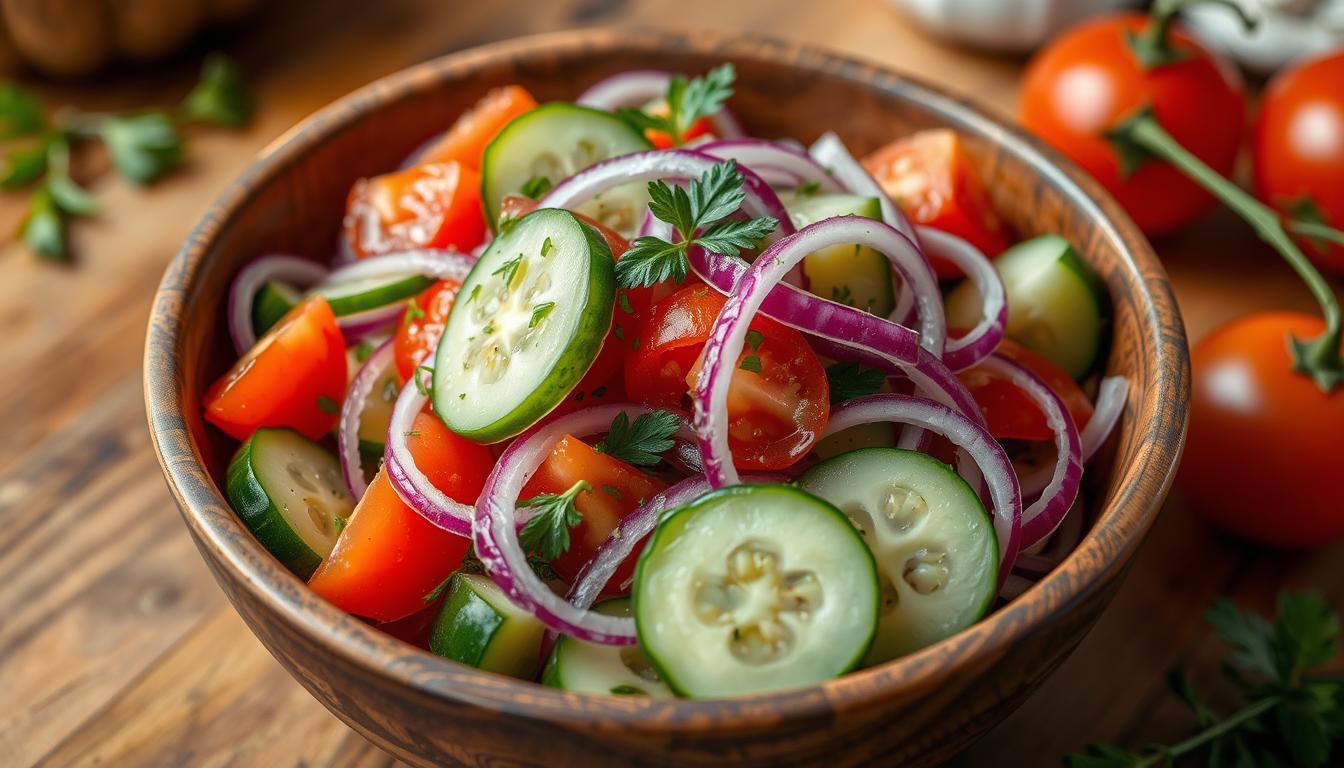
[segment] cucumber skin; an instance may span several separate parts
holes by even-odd
[[[320,291],[315,292],[326,299],[334,314],[338,317],[345,316],[382,307],[417,296],[435,282],[434,278],[421,275],[414,275],[387,284],[378,289],[336,297],[328,297]],[[375,292],[394,296],[390,301],[378,301],[368,297]]]
[[[505,620],[495,609],[473,591],[468,583],[458,575],[453,575],[449,593],[431,631],[430,650],[437,655],[479,668],[488,650],[490,642]],[[478,621],[466,622],[457,620],[469,609]]]
[[[719,498],[762,491],[805,495],[820,506],[829,510],[844,523],[845,527],[857,541],[862,551],[868,555],[867,560],[874,584],[880,583],[876,563],[867,544],[847,516],[827,501],[791,485],[741,484],[720,488],[683,505],[664,512],[644,548],[636,564],[630,597],[632,615],[638,630],[640,582],[647,564],[660,547],[660,540],[672,528],[675,518],[688,514],[704,504],[716,502]],[[881,605],[881,588],[874,589],[873,625],[866,640],[853,658],[845,664],[835,675],[840,676],[859,667],[875,640]],[[668,671],[664,663],[639,639],[639,647],[660,677],[677,696],[694,698],[695,694],[685,690]]]
[[[310,548],[290,527],[264,490],[252,466],[252,456],[255,442],[264,432],[293,430],[275,430],[263,428],[258,430],[241,445],[229,465],[226,478],[226,494],[232,507],[253,534],[271,554],[293,573],[306,581],[322,562],[322,557]]]
[[[623,120],[612,113],[568,102],[545,102],[516,117],[503,127],[486,146],[483,152],[480,166],[482,210],[488,226],[493,234],[498,232],[500,202],[504,195],[512,192],[501,192],[499,200],[494,200],[492,196],[494,191],[490,187],[490,169],[492,154],[502,149],[501,140],[506,138],[512,126],[530,117],[535,118],[549,112],[563,110],[597,114],[624,124]],[[642,145],[643,150],[653,149],[644,134],[633,127],[627,125],[630,132]]]
[[[277,323],[296,305],[280,294],[272,282],[266,282],[259,290],[252,307],[252,324],[255,335],[260,338]]]
[[[490,444],[516,436],[543,418],[561,404],[586,373],[599,354],[612,322],[615,299],[614,258],[606,241],[597,230],[567,211],[560,211],[578,225],[594,257],[590,261],[588,280],[589,311],[582,316],[570,342],[560,354],[559,365],[551,370],[541,387],[524,400],[512,411],[486,427],[470,430],[456,428],[440,407],[441,399],[437,385],[433,389],[430,400],[435,414],[455,433],[479,443]],[[521,226],[524,221],[539,210],[520,219],[517,226]],[[484,264],[481,259],[473,270]],[[463,285],[472,279],[469,274]],[[541,209],[553,213],[556,209]]]

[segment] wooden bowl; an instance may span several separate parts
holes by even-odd
[[[382,79],[334,103],[278,139],[211,207],[166,271],[152,314],[145,360],[147,414],[164,473],[197,546],[226,594],[256,635],[294,677],[348,725],[398,757],[417,765],[786,765],[931,764],[957,752],[1017,707],[1072,650],[1109,602],[1168,489],[1183,442],[1190,375],[1182,326],[1164,273],[1145,239],[1099,185],[1032,138],[941,92],[877,66],[790,43],[712,33],[683,34],[598,30],[531,37],[454,54]],[[1113,337],[1107,368],[1133,382],[1118,437],[1089,472],[1095,524],[1067,561],[1031,590],[965,632],[910,656],[809,688],[733,699],[692,701],[580,695],[486,673],[419,651],[326,604],[268,554],[233,514],[219,488],[231,445],[200,418],[200,392],[234,360],[225,331],[224,310],[230,277],[247,261],[264,253],[289,252],[324,258],[332,251],[347,191],[355,178],[388,170],[423,140],[441,130],[491,86],[520,82],[542,99],[572,99],[587,85],[620,70],[654,67],[699,73],[724,60],[735,62],[739,75],[733,106],[755,135],[812,138],[835,129],[859,153],[917,129],[948,125],[963,134],[1000,211],[1022,235],[1057,232],[1072,242],[1105,279],[1114,304]]]

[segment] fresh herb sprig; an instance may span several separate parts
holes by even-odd
[[[570,529],[582,522],[582,515],[575,506],[575,499],[579,493],[592,489],[587,481],[580,480],[562,494],[543,494],[518,502],[518,507],[535,509],[534,515],[523,526],[518,535],[520,543],[525,551],[536,553],[547,560],[552,560],[567,551],[570,545]]]
[[[865,367],[854,363],[842,362],[827,366],[825,371],[828,382],[829,398],[831,404],[838,404],[848,400],[874,394],[881,390],[886,378],[884,371]]]
[[[94,114],[71,109],[60,110],[48,121],[41,100],[11,84],[0,84],[0,139],[17,143],[6,150],[0,163],[0,189],[34,188],[17,235],[39,258],[55,261],[69,261],[70,253],[66,229],[69,217],[88,217],[98,212],[94,199],[70,177],[70,154],[81,142],[100,141],[106,148],[114,167],[122,176],[139,185],[147,185],[180,166],[183,158],[183,145],[180,129],[187,124],[199,124],[238,128],[246,124],[251,117],[251,100],[231,62],[221,54],[214,54],[206,58],[199,81],[177,107],[170,111],[152,109],[120,114]]]
[[[1178,672],[1168,677],[1173,689],[1195,714],[1199,730],[1189,738],[1175,745],[1151,745],[1134,752],[1109,744],[1095,745],[1065,760],[1069,768],[1148,768],[1171,766],[1190,755],[1203,754],[1211,768],[1239,768],[1243,766],[1298,766],[1305,768],[1338,765],[1344,749],[1344,678],[1312,675],[1313,669],[1334,658],[1340,631],[1339,616],[1318,595],[1286,593],[1279,596],[1277,619],[1272,623],[1259,616],[1243,612],[1227,599],[1218,601],[1205,616],[1231,651],[1223,672],[1246,695],[1246,705],[1224,718],[1211,710]]]
[[[615,265],[617,283],[626,288],[646,287],[668,280],[682,283],[689,271],[688,247],[695,245],[723,255],[738,256],[743,249],[755,249],[779,224],[773,217],[725,220],[744,203],[743,179],[735,160],[730,159],[714,165],[698,178],[691,180],[686,188],[657,181],[649,182],[650,210],[655,217],[671,225],[681,239],[674,243],[649,235],[639,237]]]
[[[606,437],[594,446],[597,451],[636,466],[653,466],[661,460],[661,454],[674,447],[672,436],[680,428],[681,422],[674,414],[664,410],[658,410],[639,415],[632,423],[624,412],[619,412],[613,421]]]
[[[654,131],[668,136],[674,145],[679,146],[685,143],[687,133],[698,119],[717,113],[732,95],[735,78],[735,69],[731,63],[725,63],[709,71],[706,75],[688,80],[684,75],[675,75],[670,79],[665,97],[665,112],[649,113],[639,109],[625,108],[618,110],[619,115],[640,131]]]

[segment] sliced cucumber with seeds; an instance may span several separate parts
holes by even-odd
[[[851,522],[836,507],[806,492],[784,485],[738,485],[714,492],[672,512],[660,523],[638,561],[632,597],[640,646],[673,691],[688,696],[727,696],[796,687],[835,677],[857,666],[871,643],[878,615],[879,593],[874,559]]]
[[[923,453],[889,448],[870,448],[847,453],[816,465],[799,478],[802,487],[833,503],[853,520],[876,557],[882,586],[882,604],[876,639],[864,662],[871,665],[918,650],[970,626],[987,612],[997,591],[998,543],[988,514],[972,488],[947,465]]]
[[[553,687],[579,692],[600,694],[646,696],[654,698],[669,698],[674,695],[638,646],[616,646],[593,643],[563,635],[558,638],[542,675],[542,683]],[[598,603],[593,610],[607,615],[631,616],[630,599],[619,598]]]
[[[354,501],[348,494],[336,456],[321,446],[288,429],[258,429],[237,451],[227,471],[226,492],[232,506],[259,541],[283,564],[301,578],[307,579],[330,552],[354,507]]]
[[[326,284],[315,289],[310,293],[323,296],[336,316],[344,316],[381,307],[416,296],[434,283],[434,278],[421,275],[409,275],[401,277],[380,277]]]
[[[266,281],[256,295],[252,308],[252,323],[255,334],[260,338],[302,300],[300,293],[289,285],[276,281]]]
[[[622,119],[608,112],[568,103],[546,103],[516,118],[502,129],[485,150],[481,166],[483,204],[490,227],[497,228],[501,201],[505,195],[519,193],[530,180],[544,177],[553,184],[603,160],[652,148],[643,134]],[[646,184],[632,184],[608,191],[578,209],[582,213],[627,236],[640,226],[648,201]]]
[[[1091,371],[1098,358],[1107,317],[1108,300],[1099,278],[1063,238],[1053,235],[1043,235],[1018,244],[1001,254],[994,262],[1005,288],[1008,307],[1007,336],[1046,357],[1072,376],[1081,379]],[[968,279],[955,288],[947,297],[946,308],[949,324],[954,327],[971,328],[978,322],[982,303],[978,290]]]
[[[429,646],[433,653],[481,669],[524,679],[534,679],[539,665],[540,645],[546,628],[534,616],[514,605],[497,585],[484,575],[459,573],[453,576],[443,607],[432,629]]]
[[[803,270],[809,281],[809,290],[815,294],[885,317],[895,308],[890,264],[885,256],[870,248],[857,245],[838,245],[819,250],[806,256],[803,262]],[[823,219],[839,216],[854,215],[881,220],[881,209],[877,198],[845,194],[829,194],[785,199],[785,204],[794,225],[799,228]]]
[[[449,315],[436,356],[432,396],[433,408],[452,431],[479,442],[495,442],[518,434],[560,404],[587,371],[600,350],[612,318],[615,282],[611,251],[602,237],[572,214],[555,208],[531,212],[494,240],[466,278]]]

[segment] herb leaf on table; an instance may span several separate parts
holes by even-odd
[[[1284,593],[1279,596],[1276,621],[1271,622],[1258,615],[1244,612],[1227,599],[1217,601],[1205,617],[1231,651],[1223,672],[1244,694],[1247,702],[1233,714],[1221,716],[1211,709],[1180,674],[1169,675],[1170,686],[1195,714],[1198,730],[1186,740],[1173,745],[1149,745],[1132,752],[1111,744],[1090,745],[1084,752],[1066,758],[1068,768],[1144,768],[1179,765],[1201,752],[1210,768],[1238,768],[1288,766],[1323,768],[1344,752],[1344,678],[1312,674],[1337,653],[1340,630],[1339,616],[1318,594]]]

